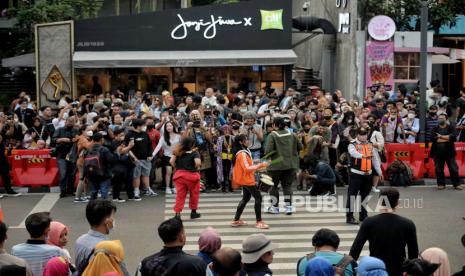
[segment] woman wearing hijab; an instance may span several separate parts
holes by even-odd
[[[450,264],[447,253],[442,249],[440,248],[432,247],[434,248],[429,248],[422,252],[421,255],[422,258],[432,263],[440,264],[439,268],[434,272],[434,276],[447,276],[451,275],[451,269]]]
[[[307,267],[305,271],[305,275],[308,276],[333,276],[335,275],[335,271],[332,265],[329,261],[324,258],[320,257],[317,257],[313,258],[308,262]]]
[[[121,269],[121,265],[125,257],[124,249],[120,240],[114,240],[112,241],[103,241],[98,243],[95,247],[95,251],[92,258],[87,267],[82,275],[85,276],[102,276],[109,272],[116,272],[120,275],[130,275],[126,272]]]
[[[50,224],[50,230],[48,236],[48,242],[46,242],[50,245],[53,245],[58,247],[61,248],[67,261],[69,262],[71,261],[71,257],[69,252],[65,247],[67,244],[69,240],[69,228],[65,225],[57,221],[52,221]]]
[[[68,262],[65,258],[61,257],[53,257],[55,258],[50,259],[45,267],[43,274],[43,276],[69,276],[70,274],[70,270],[69,268],[70,266]]]
[[[200,233],[200,236],[198,242],[199,247],[199,251],[197,255],[198,256],[202,258],[206,264],[210,264],[212,261],[211,257],[213,253],[214,253],[220,248],[222,243],[221,238],[219,234],[216,230],[211,227],[208,227]]]
[[[388,276],[388,274],[386,270],[386,267],[383,261],[379,259],[374,257],[367,256],[362,258],[359,264],[358,269],[358,274],[361,276]]]

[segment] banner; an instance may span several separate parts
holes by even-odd
[[[385,86],[386,91],[390,91],[393,89],[394,81],[393,75],[394,75],[394,41],[367,41],[366,54],[366,88],[372,91],[376,91],[380,86]]]

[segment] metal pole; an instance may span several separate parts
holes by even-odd
[[[428,23],[428,1],[421,1],[421,32],[420,67],[420,102],[419,106],[420,110],[420,121],[419,142],[424,144],[425,140],[426,118],[426,96],[427,74],[427,45]]]

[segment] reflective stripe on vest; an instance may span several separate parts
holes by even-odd
[[[363,172],[370,172],[372,169],[372,163],[373,149],[371,144],[354,144],[356,150],[361,154],[367,157],[359,159],[355,158],[352,158],[352,168]]]

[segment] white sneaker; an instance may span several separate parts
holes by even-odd
[[[266,209],[266,213],[275,214],[279,214],[279,209],[278,207],[270,206]]]
[[[154,197],[158,196],[159,195],[155,192],[150,188],[149,188],[147,193],[146,194],[146,195]]]
[[[165,193],[168,194],[173,194],[172,190],[170,188],[166,188]]]
[[[295,211],[295,207],[291,205],[287,205],[289,206],[286,206],[286,215],[292,215]]]
[[[0,194],[0,199],[4,197],[4,195],[2,194]]]
[[[372,187],[372,192],[376,193],[380,193],[380,190],[375,187]]]
[[[176,189],[175,188],[171,188],[172,194],[176,194]]]

